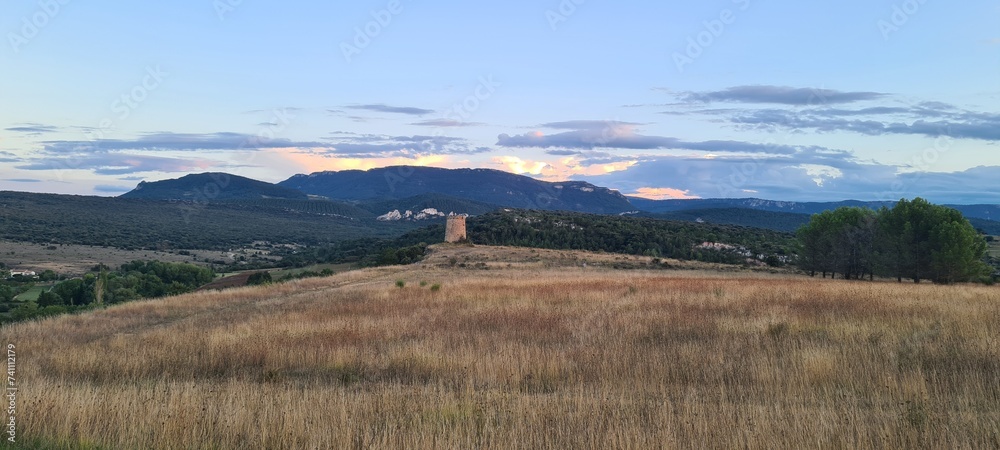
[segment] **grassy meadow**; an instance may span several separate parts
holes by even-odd
[[[815,279],[768,273],[721,273],[699,270],[614,270],[582,264],[575,253],[571,265],[556,268],[536,256],[531,264],[497,263],[459,268],[430,263],[347,272],[330,277],[125,304],[91,313],[0,328],[1,340],[18,348],[18,446],[30,448],[176,449],[323,448],[1000,448],[1000,287],[943,286]],[[438,248],[430,261],[454,258],[448,253],[469,250]]]

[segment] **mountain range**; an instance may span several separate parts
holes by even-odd
[[[627,198],[614,190],[578,181],[552,183],[493,169],[448,169],[428,167],[394,166],[363,171],[353,170],[296,175],[276,185],[283,187],[295,189],[304,193],[344,201],[399,200],[425,194],[438,194],[501,206],[528,209],[563,210],[603,214],[616,214],[634,209]]]
[[[120,198],[166,200],[216,201],[239,199],[273,198],[282,199],[307,199],[308,195],[298,190],[274,184],[234,175],[223,173],[203,173],[187,175],[181,178],[152,182],[140,182],[136,188],[120,196]]]
[[[120,196],[124,198],[181,201],[212,202],[270,199],[288,200],[284,207],[298,210],[317,208],[312,202],[331,202],[352,217],[369,218],[399,212],[401,217],[406,217],[405,211],[418,212],[430,208],[445,213],[481,214],[500,208],[510,208],[569,211],[602,214],[632,214],[665,219],[751,226],[791,232],[809,220],[809,215],[844,206],[877,208],[891,206],[893,202],[847,200],[839,202],[790,202],[750,198],[736,199],[679,199],[657,200],[625,196],[614,190],[579,181],[549,182],[492,169],[449,169],[426,167],[394,166],[376,169],[300,174],[275,184],[223,173],[195,174],[171,180],[140,183],[136,189]],[[977,227],[990,234],[1000,234],[1000,205],[948,205],[962,212]]]

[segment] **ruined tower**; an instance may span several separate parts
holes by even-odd
[[[445,242],[450,243],[454,243],[466,240],[467,239],[466,226],[466,217],[462,215],[451,215],[447,217],[446,228]]]

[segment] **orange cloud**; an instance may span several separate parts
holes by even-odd
[[[400,157],[384,158],[344,158],[327,156],[320,154],[303,152],[302,149],[288,148],[290,149],[272,149],[270,153],[274,155],[277,163],[289,166],[292,171],[302,173],[309,173],[325,171],[358,170],[367,170],[381,167],[403,165],[415,166],[458,167],[460,163],[452,161],[450,155],[428,155],[411,158]]]
[[[540,161],[531,161],[523,160],[517,157],[512,156],[494,157],[493,162],[506,168],[506,170],[517,174],[522,174],[541,175],[548,165],[548,163]]]
[[[682,190],[671,188],[660,188],[644,187],[636,190],[636,192],[630,195],[654,200],[675,199],[696,199],[701,197],[697,196],[689,195],[690,190]]]
[[[583,165],[574,157],[568,157],[552,161],[531,161],[512,156],[494,157],[491,162],[510,172],[518,174],[529,174],[546,181],[565,181],[575,175],[584,175],[595,176],[625,170],[638,162],[636,161],[625,161],[603,164]]]
[[[291,148],[275,148],[249,155],[253,163],[281,173],[309,173],[323,171],[362,170],[398,165],[425,166],[448,168],[481,167],[498,167],[509,172],[530,176],[547,181],[565,181],[576,175],[600,175],[628,169],[638,161],[624,161],[604,164],[582,165],[574,156],[551,161],[527,160],[512,156],[494,157],[486,164],[474,162],[464,159],[458,160],[452,155],[434,155],[416,156],[412,158],[403,157],[381,158],[343,158],[327,156],[309,149]]]

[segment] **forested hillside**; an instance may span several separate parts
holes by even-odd
[[[756,228],[693,223],[645,218],[593,215],[577,213],[505,210],[473,218],[468,225],[469,239],[476,244],[522,246],[555,249],[571,249],[648,255],[679,259],[731,263],[745,263],[748,257],[776,264],[793,254],[794,240],[792,234]],[[721,245],[702,246],[706,243]]]
[[[331,199],[355,201],[384,200],[397,200],[425,194],[442,194],[483,203],[515,208],[576,211],[611,214],[629,211],[636,209],[625,196],[614,190],[579,181],[547,182],[525,176],[492,169],[448,169],[429,167],[396,166],[366,170],[350,170],[296,175],[280,183],[279,186],[296,189],[308,194],[324,196]]]
[[[133,190],[122,195],[121,198],[128,198],[162,200],[214,201],[222,200],[239,199],[273,198],[290,199],[306,199],[307,195],[299,191],[269,183],[226,173],[202,173],[187,175],[180,178],[151,182],[142,182]]]
[[[744,208],[711,208],[709,209],[695,209],[652,214],[642,214],[642,216],[668,220],[691,221],[691,222],[700,221],[707,223],[727,225],[732,225],[761,228],[784,232],[794,232],[809,221],[810,216],[805,214],[789,213],[759,210]]]
[[[418,226],[407,223],[388,224],[365,218],[373,214],[352,206],[323,201],[263,199],[204,203],[7,192],[0,192],[0,239],[29,242],[77,244],[127,248],[227,249],[246,245],[257,240],[308,245],[317,245],[365,237],[395,237]],[[363,218],[349,217],[344,214],[357,214]]]

